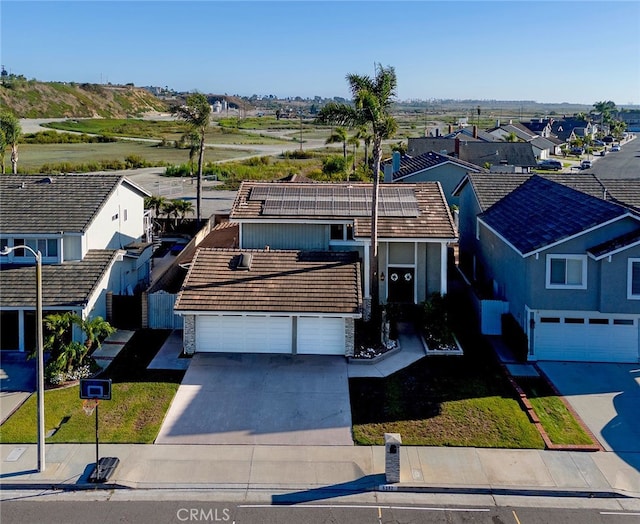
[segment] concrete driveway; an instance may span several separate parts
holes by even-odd
[[[346,358],[338,356],[231,354],[195,354],[169,410],[156,440],[156,444],[234,444],[303,445],[353,445],[351,433],[351,417]]]
[[[607,451],[613,451],[619,454],[631,453],[636,454],[640,453],[640,364],[571,363],[567,362],[538,362],[538,366],[543,370],[571,405]]]

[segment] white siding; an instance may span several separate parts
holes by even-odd
[[[292,321],[290,317],[251,315],[230,315],[226,316],[218,315],[209,315],[196,317],[196,351],[201,352],[269,353],[292,353]]]
[[[299,317],[297,321],[297,354],[316,354],[345,355],[345,323],[344,318],[320,317]]]

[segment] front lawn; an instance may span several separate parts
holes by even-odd
[[[146,367],[168,335],[169,331],[149,330],[138,330],[101,378],[111,378],[113,382],[112,391],[112,400],[99,402],[99,417],[100,441],[107,443],[152,443],[156,437],[164,417],[184,375],[184,371],[148,371]],[[45,395],[45,432],[59,428],[46,442],[51,443],[61,443],[65,442],[90,443],[95,442],[95,415],[86,416],[82,408],[82,402],[79,398],[79,389],[77,385],[72,387],[46,390]],[[0,443],[36,443],[36,398],[33,394],[0,428]]]
[[[383,445],[385,432],[400,433],[404,444],[411,445],[485,447],[544,449],[544,442],[518,403],[514,390],[491,357],[475,355],[460,357],[428,357],[385,379],[351,379],[350,384],[354,442],[363,445]]]

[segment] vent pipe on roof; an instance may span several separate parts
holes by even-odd
[[[401,156],[399,151],[394,151],[392,157],[393,173],[397,173],[400,169],[401,160]]]
[[[238,270],[246,270],[246,271],[250,270],[251,266],[252,259],[252,255],[248,253],[245,253],[240,255],[240,260],[237,267]]]

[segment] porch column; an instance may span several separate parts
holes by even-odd
[[[369,244],[364,244],[364,254],[363,287],[364,285],[363,294],[363,319],[367,322],[370,318],[372,309],[370,273],[370,253]]]
[[[18,312],[18,347],[19,351],[24,352],[25,350],[25,334],[24,315],[25,311],[21,308]]]
[[[446,241],[441,243],[440,258],[440,270],[441,274],[440,288],[440,293],[443,295],[447,294],[447,245]]]

